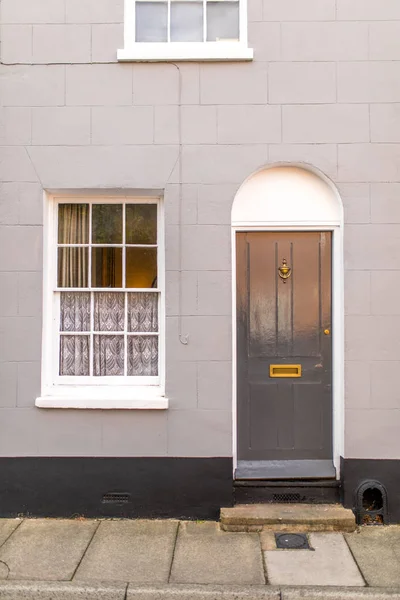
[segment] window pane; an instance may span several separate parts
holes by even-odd
[[[167,42],[168,12],[167,3],[163,2],[153,2],[136,2],[136,42]]]
[[[239,40],[239,2],[230,2],[221,0],[223,1],[211,2],[207,2],[207,41]]]
[[[74,287],[79,288],[88,287],[88,248],[78,248],[64,247],[62,248],[58,248],[58,287]]]
[[[103,332],[114,331],[124,331],[125,311],[125,293],[115,293],[103,292],[94,294],[94,330]]]
[[[171,32],[170,36],[172,42],[203,42],[203,6],[202,2],[186,1],[171,1]]]
[[[92,287],[122,287],[122,248],[103,248],[92,248]]]
[[[122,244],[122,205],[110,204],[93,204],[92,209],[92,243],[97,244]]]
[[[81,336],[61,336],[60,341],[60,367],[59,372],[61,376],[89,376],[89,336],[83,335]]]
[[[152,288],[157,287],[157,248],[148,248],[128,247],[126,250],[126,288]]]
[[[138,293],[128,294],[128,332],[158,332],[158,293],[142,293]]]
[[[128,376],[158,376],[158,336],[128,336]]]
[[[93,375],[98,376],[124,376],[124,337],[121,335],[110,336],[94,335]]]
[[[72,292],[68,293],[64,292],[61,294],[60,305],[61,309],[60,326],[60,331],[75,332],[90,331],[90,293]]]
[[[157,244],[157,205],[153,204],[128,204],[126,207],[126,244]]]
[[[81,244],[88,243],[89,235],[89,204],[59,204],[58,209],[58,244]]]

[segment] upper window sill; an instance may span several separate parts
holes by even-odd
[[[172,43],[136,43],[128,48],[118,50],[117,57],[119,61],[159,62],[162,61],[248,61],[253,59],[253,49],[239,42],[215,42],[193,43]]]

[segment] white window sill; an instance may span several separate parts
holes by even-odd
[[[168,408],[168,400],[165,396],[145,394],[132,394],[130,398],[111,394],[108,395],[102,394],[97,397],[88,397],[86,398],[82,395],[74,395],[47,395],[36,398],[35,406],[41,408],[70,409],[95,409],[112,410],[116,409],[133,410],[137,409],[146,410],[164,410]]]
[[[197,43],[171,42],[169,43],[135,43],[130,47],[118,50],[117,57],[119,61],[140,61],[144,62],[177,61],[248,61],[253,59],[253,49],[239,42],[211,42]]]

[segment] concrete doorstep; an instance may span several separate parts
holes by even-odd
[[[245,505],[238,505],[228,508],[222,508],[220,519],[223,531],[238,532],[258,532],[263,530],[301,532],[326,532],[330,531],[353,532],[356,528],[355,518],[353,512],[337,504],[318,504],[314,505],[308,504],[249,504]]]
[[[19,581],[5,581],[0,583],[0,600],[7,600],[400,600],[400,588],[364,588],[334,587],[326,588],[314,586],[303,587],[249,586],[209,585],[136,585],[124,583],[106,583]]]

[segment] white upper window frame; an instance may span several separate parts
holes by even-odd
[[[42,375],[41,396],[36,399],[35,406],[43,408],[147,409],[168,409],[168,400],[165,396],[165,246],[163,201],[156,197],[141,197],[120,195],[64,194],[52,194],[44,193],[44,240],[43,263],[43,316],[42,339]],[[98,378],[62,377],[58,376],[59,360],[59,299],[57,295],[57,221],[58,207],[59,203],[116,203],[157,204],[157,244],[158,290],[160,294],[159,309],[159,375],[155,377],[104,377]]]
[[[248,41],[247,0],[239,0],[239,41],[203,42],[167,42],[151,43],[135,41],[135,0],[124,0],[124,48],[117,51],[117,57],[119,61],[159,62],[164,61],[248,61],[253,59],[253,49],[248,47]]]

